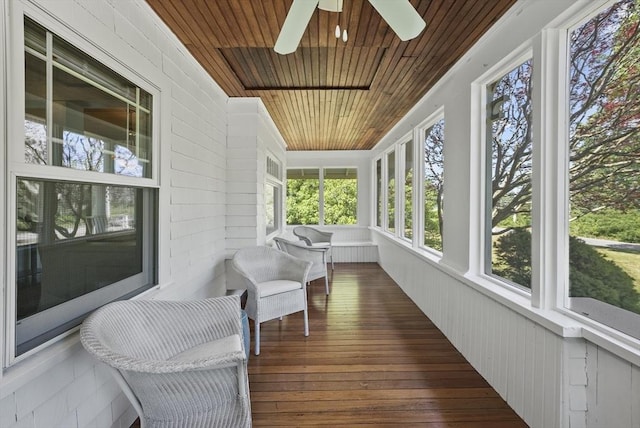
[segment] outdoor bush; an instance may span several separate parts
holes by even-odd
[[[640,314],[640,294],[635,290],[632,278],[621,268],[581,240],[570,236],[569,258],[570,276],[570,297],[590,297]],[[494,245],[496,249],[496,262],[493,267],[493,272],[504,278],[530,288],[531,280],[531,233],[524,229],[516,229],[500,237]]]
[[[635,243],[640,243],[640,211],[634,210],[625,212],[609,209],[587,214],[571,222],[570,226],[572,235],[576,236],[606,239],[610,239],[622,242]]]

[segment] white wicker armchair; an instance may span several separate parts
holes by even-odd
[[[331,263],[332,271],[334,268],[332,249],[332,243],[331,243],[333,232],[325,232],[309,226],[296,226],[293,230],[294,235],[305,242],[308,246],[315,247],[328,248],[328,253]]]
[[[110,303],[97,310],[83,322],[80,333],[81,341],[87,351],[110,367],[116,379],[140,416],[142,427],[251,427],[251,415],[247,369],[247,360],[243,347],[240,302],[239,296],[226,296],[217,298],[194,301],[171,301],[133,300]]]
[[[310,247],[301,241],[291,241],[281,237],[273,237],[274,241],[279,249],[295,257],[310,261],[313,263],[307,279],[309,282],[323,277],[325,278],[325,289],[326,295],[329,295],[329,287],[327,267],[327,258],[326,258],[329,248],[327,247]]]
[[[233,258],[232,264],[234,268],[243,278],[247,287],[247,299],[245,310],[249,318],[254,320],[255,356],[260,354],[260,323],[298,312],[303,310],[304,322],[304,335],[309,336],[306,288],[307,279],[312,263],[292,256],[274,248],[265,246],[242,248],[237,251]]]

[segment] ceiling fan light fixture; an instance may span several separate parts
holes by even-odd
[[[344,29],[342,34],[342,38],[343,42],[345,42],[346,43],[348,39],[347,31],[348,30]]]
[[[336,38],[340,38],[341,32],[340,26],[341,25],[337,24],[335,30],[335,36]]]

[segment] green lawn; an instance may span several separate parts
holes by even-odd
[[[640,252],[634,251],[616,250],[608,248],[595,247],[597,251],[605,256],[621,268],[634,279],[634,284],[637,290],[640,292]]]

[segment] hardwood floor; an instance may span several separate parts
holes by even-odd
[[[330,285],[331,295],[325,296],[323,279],[312,282],[308,291],[309,303],[310,335],[305,338],[303,334],[302,312],[264,323],[261,329],[261,354],[256,356],[252,353],[249,362],[249,377],[254,427],[316,426],[321,425],[336,427],[384,426],[491,428],[527,426],[456,350],[443,335],[377,264],[360,264],[336,264]]]

